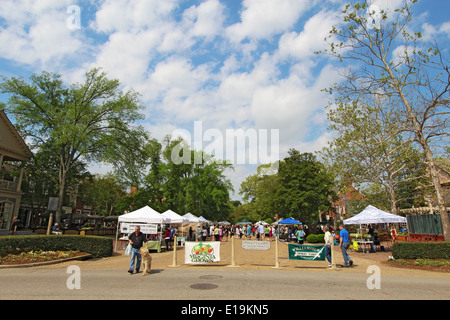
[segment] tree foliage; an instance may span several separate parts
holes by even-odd
[[[300,219],[303,223],[312,224],[318,222],[320,212],[328,212],[332,202],[337,198],[334,189],[335,183],[332,175],[320,161],[311,153],[302,153],[292,148],[285,159],[279,163],[279,172],[272,175],[265,175],[261,174],[269,165],[259,167],[257,174],[248,177],[241,185],[240,191],[246,204],[239,209],[240,214],[244,213],[247,219],[254,221],[273,219],[276,214],[280,217],[294,217]]]
[[[391,107],[385,107],[390,103],[385,99],[381,102],[378,96],[377,101],[370,101],[370,105],[361,101],[357,103],[343,104],[329,110],[328,115],[330,127],[338,136],[322,151],[322,156],[334,170],[343,185],[350,183],[354,184],[370,198],[370,190],[380,190],[372,184],[379,185],[390,204],[387,208],[397,215],[398,207],[408,207],[421,202],[417,194],[419,187],[423,189],[429,182],[426,178],[426,167],[424,163],[424,157],[412,144],[412,140],[402,134],[402,127],[398,125],[395,109]]]
[[[417,0],[405,0],[401,8],[393,11],[385,10],[377,11],[370,1],[346,5],[342,13],[342,20],[340,24],[333,27],[328,38],[329,50],[323,51],[339,59],[343,64],[342,75],[345,79],[328,90],[339,103],[357,103],[370,97],[380,97],[387,98],[403,118],[395,124],[404,130],[411,133],[413,139],[423,150],[441,215],[446,240],[450,240],[450,223],[445,206],[443,191],[435,163],[434,154],[439,148],[448,146],[448,139],[450,96],[450,68],[446,56],[449,52],[441,51],[437,43],[428,43],[424,41],[420,32],[414,32],[414,6]]]
[[[281,185],[277,192],[280,199],[285,217],[291,216],[300,218],[302,222],[310,224],[318,221],[321,212],[328,212],[332,202],[336,200],[336,194],[334,190],[335,184],[334,178],[322,163],[317,160],[316,156],[310,153],[301,153],[295,149],[289,150],[289,156],[284,159],[280,164],[279,174]]]
[[[150,166],[143,185],[138,189],[137,193],[130,196],[128,202],[129,206],[126,210],[130,211],[147,205],[161,213],[170,209],[182,215],[189,212],[197,216],[202,216],[207,219],[215,221],[225,220],[229,218],[232,208],[230,201],[230,193],[233,189],[231,182],[225,177],[225,171],[233,169],[231,165],[215,159],[201,151],[192,150],[183,140],[166,137],[162,143],[152,139],[150,150]],[[185,159],[181,164],[174,160],[173,155]],[[196,163],[195,159],[202,159],[201,163]]]
[[[139,160],[139,146],[145,145],[147,136],[142,127],[138,127],[133,124],[143,118],[139,111],[142,107],[137,93],[133,91],[121,92],[119,80],[111,80],[99,69],[93,69],[86,73],[84,82],[66,86],[59,75],[44,72],[40,75],[32,75],[29,82],[19,78],[4,79],[0,86],[1,92],[10,95],[9,102],[2,107],[15,118],[18,128],[22,135],[32,139],[35,148],[51,149],[58,158],[59,166],[59,209],[56,215],[56,220],[60,221],[67,180],[71,169],[77,162],[102,161],[113,163],[116,167],[129,168],[134,168],[134,162]],[[124,161],[126,166],[120,166]]]

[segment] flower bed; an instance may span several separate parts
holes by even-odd
[[[41,251],[36,251],[22,252],[18,254],[8,254],[0,257],[0,265],[15,265],[37,263],[41,262],[54,261],[64,259],[72,258],[85,255],[86,254],[78,251]]]

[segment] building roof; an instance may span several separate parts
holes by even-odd
[[[19,134],[16,129],[7,116],[4,111],[0,110],[0,153],[4,156],[3,160],[10,161],[24,161],[30,159],[33,155],[29,148],[23,139]]]

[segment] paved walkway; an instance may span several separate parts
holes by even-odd
[[[209,270],[218,269],[257,270],[275,270],[275,242],[272,240],[270,250],[266,251],[250,251],[242,249],[242,240],[236,238],[235,243],[235,263],[238,267],[234,268],[230,268],[231,262],[231,241],[225,241],[221,243],[221,261],[217,263],[206,265],[184,265],[184,247],[178,247],[176,258],[176,264],[182,269],[205,269]],[[450,274],[435,272],[416,270],[389,266],[385,263],[392,254],[392,252],[364,253],[350,251],[349,254],[354,262],[354,266],[350,268],[341,268],[339,273],[367,274],[367,270],[369,266],[375,265],[380,267],[383,274],[390,275],[428,276],[433,277],[445,277],[450,278]],[[279,257],[280,267],[286,271],[307,271],[330,272],[327,261],[320,261],[316,262],[306,261],[289,260],[288,247],[287,243],[279,242]],[[102,270],[122,270],[127,271],[129,264],[129,257],[124,255],[124,250],[120,249],[111,257],[100,259],[92,259],[84,261],[78,261],[75,263],[83,269]],[[173,264],[173,251],[158,253],[152,253],[152,269],[170,269]],[[75,262],[67,262],[54,265],[38,267],[36,268],[65,268]],[[335,258],[337,264],[343,264],[343,258],[339,247],[335,247]]]

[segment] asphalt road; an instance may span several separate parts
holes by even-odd
[[[145,276],[138,274],[131,275],[123,270],[104,270],[80,269],[73,271],[62,268],[57,269],[33,268],[5,269],[0,270],[0,299],[5,300],[27,299],[38,300],[134,300],[138,299],[153,300],[227,300],[231,301],[246,300],[413,300],[448,300],[450,296],[450,279],[445,276],[393,276],[381,274],[377,282],[379,289],[369,289],[367,283],[376,283],[369,279],[372,274],[354,274],[337,271],[323,272],[306,271],[260,270],[210,269],[206,268],[192,269],[173,268],[152,270],[152,274]]]

